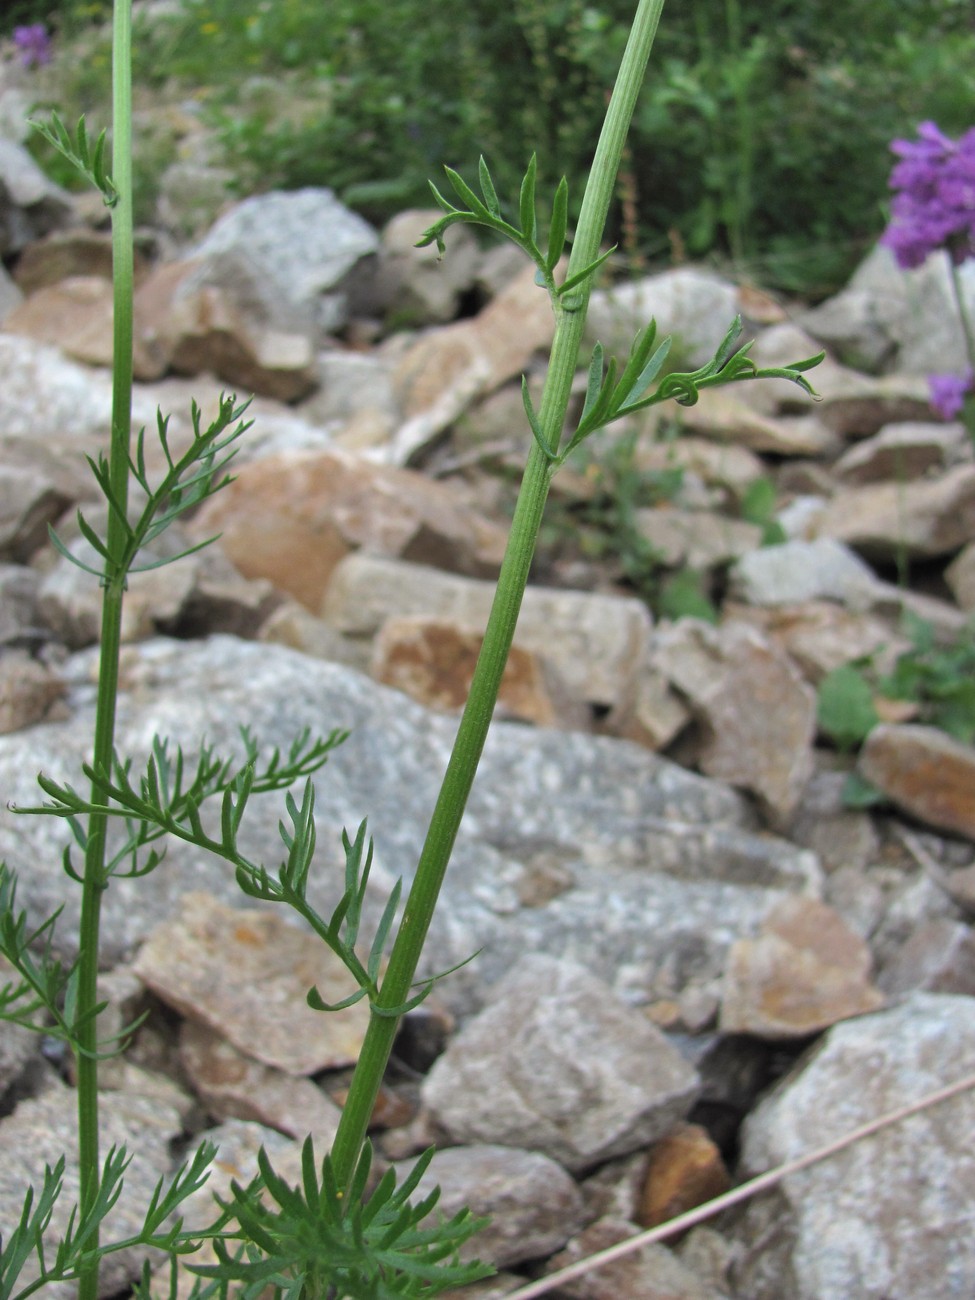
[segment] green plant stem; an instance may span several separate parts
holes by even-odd
[[[372,1014],[331,1154],[339,1187],[347,1186],[358,1161],[398,1025],[398,1017],[381,1013],[407,1001],[488,731],[518,617],[553,470],[547,458],[533,440],[516,507],[495,596],[467,702],[380,991],[377,1009]],[[566,279],[597,258],[629,124],[643,79],[664,0],[640,0],[605,119],[586,188]],[[553,453],[559,446],[584,329],[590,287],[588,281],[556,303],[557,326],[538,418],[545,441]]]
[[[113,175],[118,197],[112,211],[114,308],[112,426],[109,464],[113,498],[123,515],[127,505],[131,419],[133,311],[133,237],[131,163],[131,0],[115,0],[113,26]],[[78,1029],[76,1050],[80,1199],[82,1215],[94,1204],[99,1178],[97,1022],[90,1013],[97,1004],[101,898],[107,884],[105,873],[107,817],[95,815],[88,820],[79,937],[77,1015],[84,1020]],[[121,560],[127,544],[122,519],[116,509],[110,509],[106,541],[111,559],[106,565],[102,606],[99,672],[92,764],[96,774],[110,772],[114,743],[123,596],[127,577]],[[79,1277],[79,1300],[96,1300],[98,1289],[97,1261]],[[92,802],[101,799],[97,781],[93,782]]]

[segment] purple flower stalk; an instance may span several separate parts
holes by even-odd
[[[969,369],[963,375],[946,374],[928,376],[931,407],[945,419],[951,419],[962,412],[966,397],[973,392],[973,372]]]
[[[51,58],[51,39],[45,26],[39,23],[15,27],[13,31],[13,44],[20,51],[21,66],[28,68],[48,64]]]
[[[891,174],[890,185],[896,192],[892,206],[892,219],[880,242],[891,249],[899,266],[908,269],[920,266],[931,252],[945,248],[956,266],[975,255],[975,128],[970,129],[957,142],[950,139],[932,122],[924,122],[918,127],[918,141],[894,140],[891,150],[900,157]]]

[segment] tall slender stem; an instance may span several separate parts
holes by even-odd
[[[109,464],[113,498],[122,512],[127,507],[133,363],[133,237],[131,163],[131,0],[115,0],[113,23],[113,178],[118,196],[112,211],[114,308],[112,427]],[[97,1004],[101,898],[107,883],[105,872],[107,817],[94,815],[88,823],[80,922],[77,1004],[78,1017],[90,1016],[78,1029],[76,1050],[80,1199],[82,1214],[91,1206],[97,1194],[99,1175],[97,1025],[90,1012]],[[106,540],[110,558],[106,565],[102,610],[99,673],[92,766],[96,775],[110,771],[114,742],[123,595],[126,575],[121,561],[126,542],[122,520],[113,509],[109,514]],[[79,1279],[79,1300],[96,1300],[98,1289],[98,1263],[93,1264]],[[93,783],[92,802],[102,801],[97,781]]]
[[[335,1173],[340,1186],[347,1184],[358,1160],[397,1028],[397,1018],[380,1012],[402,1005],[408,997],[486,738],[513,637],[549,487],[552,467],[541,449],[532,442],[494,599],[468,698],[378,998],[379,1012],[373,1011],[332,1150]],[[643,79],[664,0],[640,0],[596,150],[571,253],[567,279],[597,258],[628,128]],[[556,331],[538,418],[547,447],[554,452],[559,445],[584,330],[590,282],[556,302]]]

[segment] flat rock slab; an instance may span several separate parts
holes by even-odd
[[[737,1292],[754,1300],[782,1300],[783,1295],[818,1300],[953,1300],[971,1294],[975,1285],[975,1241],[970,1230],[971,1207],[975,1198],[975,1156],[967,1139],[975,1120],[975,1093],[968,1091],[862,1140],[830,1158],[787,1178],[776,1191],[751,1201],[740,1234],[752,1245],[736,1273]],[[895,1008],[835,1026],[747,1120],[743,1131],[742,1174],[756,1174],[817,1148],[863,1124],[975,1071],[975,999],[959,996],[917,994]]]
[[[369,1019],[365,1002],[327,1014],[310,1009],[305,996],[314,985],[327,1002],[339,1002],[357,987],[341,962],[316,936],[290,925],[276,912],[229,908],[202,892],[183,896],[177,918],[156,928],[141,949],[132,968],[159,998],[183,1014],[221,1033],[245,1055],[295,1076],[355,1063]]]
[[[77,1099],[74,1091],[57,1082],[39,1096],[21,1103],[13,1114],[0,1120],[0,1223],[5,1230],[19,1220],[27,1187],[31,1184],[39,1194],[46,1163],[53,1166],[62,1153],[67,1157],[63,1184],[46,1237],[50,1252],[67,1227],[69,1214],[79,1195],[77,1159]],[[114,1092],[106,1095],[100,1113],[100,1142],[103,1153],[113,1146],[124,1146],[131,1157],[119,1201],[104,1221],[103,1241],[126,1239],[141,1228],[148,1203],[158,1180],[171,1172],[171,1144],[183,1131],[183,1119],[176,1109],[156,1097]],[[102,1294],[111,1295],[127,1287],[139,1274],[146,1251],[127,1250],[109,1256],[102,1268]],[[77,1292],[73,1285],[57,1284],[44,1288],[44,1296],[71,1297]],[[38,1275],[31,1259],[20,1276],[21,1287]]]
[[[772,1040],[806,1037],[848,1017],[876,1010],[883,1002],[883,996],[869,981],[871,958],[867,943],[848,927],[836,911],[817,900],[796,897],[784,900],[775,906],[764,922],[758,938],[740,940],[732,946],[725,975],[721,1017],[721,1031],[731,1034],[745,1033]]]
[[[490,1215],[490,1223],[461,1249],[462,1260],[478,1258],[499,1268],[548,1255],[562,1247],[585,1221],[584,1199],[575,1181],[557,1162],[538,1152],[497,1145],[477,1145],[438,1150],[417,1186],[414,1201],[419,1201],[439,1186],[441,1194],[436,1211],[450,1217],[466,1207],[474,1216]],[[412,1160],[397,1167],[397,1182],[401,1182],[413,1164]]]
[[[935,828],[975,838],[975,748],[954,740],[938,728],[916,725],[883,724],[872,729],[861,751],[858,764],[861,775],[891,800],[899,808]]]
[[[630,1002],[671,995],[689,981],[719,978],[730,943],[755,933],[772,903],[784,893],[819,893],[821,875],[814,855],[768,834],[757,834],[748,804],[726,785],[697,776],[631,742],[497,723],[488,737],[421,974],[434,974],[482,949],[479,957],[440,986],[453,1014],[466,1014],[482,1004],[484,984],[497,980],[526,950],[578,957]],[[237,722],[247,720],[263,745],[287,748],[304,727],[352,732],[316,778],[318,848],[308,887],[310,901],[323,913],[337,906],[345,884],[340,832],[368,815],[376,843],[374,907],[378,909],[396,877],[413,873],[448,756],[457,721],[439,716],[343,665],[313,660],[288,649],[217,636],[201,642],[149,641],[125,649],[118,712],[118,748],[142,764],[153,732],[182,743],[191,757],[204,735],[220,754],[241,754]],[[102,912],[106,962],[131,952],[193,890],[205,890],[226,905],[245,905],[229,867],[205,852],[174,841],[161,868],[140,880],[118,879],[105,893]],[[0,738],[0,789],[19,807],[38,803],[37,771],[75,783],[92,734],[96,653],[72,655],[60,669],[68,688],[66,719]],[[75,943],[79,890],[66,888],[61,860],[66,830],[60,819],[18,816],[0,807],[0,854],[20,876],[18,899],[35,925],[63,904],[57,940],[67,955]],[[241,829],[241,848],[273,871],[284,852],[278,829],[284,798],[255,795]],[[368,913],[362,934],[373,933]]]
[[[314,1082],[262,1064],[235,1048],[227,1039],[195,1021],[186,1020],[180,1028],[179,1061],[193,1088],[211,1116],[221,1120],[235,1118],[263,1124],[300,1140],[311,1134],[319,1148],[327,1149],[334,1139],[341,1111]]]
[[[491,993],[489,1005],[462,1030],[435,1064],[423,1087],[424,1101],[456,1140],[532,1147],[575,1171],[650,1144],[684,1116],[699,1092],[696,1072],[643,1015],[618,1003],[609,988],[576,963],[535,955],[523,959]]]

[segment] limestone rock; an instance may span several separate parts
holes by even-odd
[[[785,456],[823,456],[835,451],[840,446],[836,434],[815,416],[810,414],[801,418],[763,415],[744,399],[728,389],[705,389],[694,406],[686,408],[674,406],[675,414],[679,410],[682,421],[692,433],[755,452]]]
[[[0,647],[15,647],[30,644],[42,639],[37,612],[37,598],[38,576],[35,570],[20,564],[0,564]]]
[[[827,536],[811,541],[796,540],[750,552],[742,557],[731,569],[731,593],[750,605],[790,605],[812,600],[833,600],[856,610],[868,608],[876,597],[878,580],[872,569],[846,545]]]
[[[942,425],[923,422],[890,424],[875,435],[855,445],[837,460],[832,469],[847,484],[856,485],[886,480],[904,481],[919,479],[931,471],[947,469],[950,463],[963,455],[967,441],[963,426],[959,424]]]
[[[303,417],[317,424],[339,429],[362,423],[364,417],[371,416],[388,431],[395,426],[397,414],[388,361],[375,351],[366,353],[336,347],[318,353],[315,363],[317,390],[300,404],[299,409]]]
[[[619,1300],[623,1297],[644,1297],[663,1300],[724,1300],[723,1293],[712,1290],[664,1245],[650,1244],[637,1249],[606,1265],[588,1272],[560,1286],[555,1294],[570,1300]],[[546,1272],[553,1273],[636,1235],[636,1226],[623,1220],[604,1218],[590,1225],[548,1262]]]
[[[894,375],[872,378],[850,372],[843,381],[823,390],[822,406],[817,408],[819,416],[826,425],[843,438],[850,439],[869,437],[885,426],[896,423],[928,421],[931,417],[930,398],[926,379],[908,375]]]
[[[673,356],[690,369],[709,361],[740,309],[738,291],[734,285],[712,273],[691,267],[679,267],[660,274],[593,292],[590,299],[586,330],[591,344],[600,341],[607,355],[615,355],[623,361],[629,353],[635,335],[653,319],[657,323],[658,337],[674,336]]]
[[[548,660],[573,695],[609,711],[632,695],[631,686],[643,666],[651,619],[644,605],[636,599],[530,586],[526,591],[515,636],[515,644]],[[348,557],[336,568],[322,607],[325,619],[346,636],[371,636],[387,618],[406,616],[446,617],[464,626],[485,628],[495,586],[360,553]]]
[[[42,471],[37,469],[8,464],[0,467],[0,560],[25,562],[46,542],[48,525],[54,522],[68,504],[64,496]]]
[[[886,964],[879,977],[880,986],[889,994],[896,995],[914,990],[975,996],[975,937],[970,926],[943,918],[928,920],[914,931],[892,959]]]
[[[77,1157],[77,1104],[75,1092],[56,1081],[37,1097],[21,1102],[13,1113],[0,1119],[0,1144],[4,1153],[0,1171],[0,1220],[5,1226],[19,1222],[25,1191],[30,1184],[39,1193],[46,1163],[52,1165],[64,1153],[66,1162],[62,1192],[55,1205],[45,1238],[50,1251],[66,1227],[71,1208],[79,1196]],[[100,1141],[104,1150],[124,1144],[130,1157],[120,1198],[104,1221],[104,1239],[126,1239],[142,1227],[145,1210],[157,1182],[171,1171],[171,1143],[181,1135],[184,1120],[175,1109],[157,1097],[115,1092],[100,1112]],[[130,1249],[110,1255],[103,1265],[101,1282],[104,1295],[123,1290],[139,1276],[146,1251]],[[21,1287],[37,1274],[31,1258],[19,1276]],[[73,1287],[50,1287],[46,1294],[71,1295]]]
[[[975,1121],[975,1094],[967,1092],[888,1128],[793,1176],[748,1205],[740,1231],[747,1249],[734,1274],[737,1291],[753,1300],[780,1300],[785,1295],[803,1296],[807,1300],[848,1300],[853,1294],[874,1300],[948,1300],[964,1292],[975,1273],[975,1244],[966,1228],[967,1208],[975,1194],[975,1164],[960,1137]],[[742,1174],[752,1176],[819,1147],[857,1127],[975,1071],[975,1021],[972,998],[917,993],[898,1007],[835,1026],[749,1118],[743,1129]]]
[[[819,517],[816,526],[819,536],[833,538],[867,555],[891,561],[902,547],[910,556],[931,557],[949,554],[964,545],[975,533],[975,467],[963,464],[936,478],[901,484],[889,481],[839,491]]]
[[[766,468],[757,454],[728,439],[715,440],[682,432],[680,437],[670,442],[641,437],[634,447],[634,463],[642,472],[651,474],[673,469],[681,469],[685,476],[694,475],[708,486],[723,489],[739,501],[752,482],[766,474]]]
[[[483,632],[444,620],[410,616],[387,619],[374,642],[370,671],[377,680],[406,692],[429,707],[452,711],[462,710],[467,699],[476,661],[483,641]],[[572,697],[552,666],[541,656],[520,646],[512,646],[501,682],[498,700],[499,715],[545,726],[587,730],[591,721],[582,701]]]
[[[968,614],[975,612],[975,543],[968,543],[945,570],[944,577],[958,605]]]
[[[884,998],[870,983],[871,951],[832,908],[814,900],[795,898],[777,904],[764,923],[759,938],[742,940],[732,946],[726,971],[720,1021],[724,1033],[747,1033],[773,1040],[805,1037],[850,1016],[878,1009]]]
[[[871,731],[861,751],[858,766],[863,777],[882,792],[900,809],[930,825],[975,839],[975,749],[954,740],[938,728],[916,725],[881,724]]]
[[[396,464],[406,464],[454,421],[475,398],[488,394],[527,370],[534,353],[549,346],[554,335],[555,322],[547,294],[535,284],[532,268],[527,268],[476,316],[428,333],[409,346],[395,368],[393,381],[403,419],[385,453]]]
[[[286,924],[277,913],[226,907],[208,895],[196,892],[181,899],[177,918],[157,926],[140,951],[134,964],[135,972],[158,997],[188,1017],[219,1031],[246,1056],[299,1077],[356,1061],[368,1017],[364,1002],[327,1015],[310,1009],[304,998],[313,985],[328,1002],[337,1002],[356,990],[346,969],[316,936]]]
[[[503,553],[505,530],[473,512],[447,487],[412,471],[369,463],[349,453],[336,450],[282,454],[243,466],[234,482],[204,505],[192,522],[191,531],[196,538],[220,533],[222,549],[244,576],[266,578],[317,614],[338,562],[356,547],[479,575],[497,572]]]
[[[232,252],[242,256],[258,269],[268,289],[284,304],[311,315],[321,330],[335,330],[344,320],[345,311],[340,282],[360,259],[378,249],[378,235],[363,219],[343,206],[329,189],[309,188],[256,195],[241,201],[220,217],[192,254],[199,259]]]
[[[64,685],[50,669],[25,654],[8,652],[0,655],[0,733],[14,732],[42,721],[64,693]]]
[[[181,1025],[179,1056],[191,1084],[210,1114],[219,1120],[237,1119],[254,1121],[301,1140],[310,1134],[321,1149],[329,1149],[334,1138],[340,1115],[338,1107],[311,1081],[262,1064],[237,1049],[225,1038],[198,1022],[187,1020]]]
[[[639,1005],[721,979],[731,942],[755,933],[763,916],[783,893],[818,894],[823,879],[814,855],[768,833],[757,833],[753,811],[729,786],[695,775],[637,745],[605,737],[498,722],[489,735],[431,935],[425,975],[482,953],[439,987],[450,1012],[466,1016],[483,1004],[485,985],[498,979],[528,950],[579,959],[628,1001]],[[154,731],[182,745],[191,763],[203,737],[222,756],[242,756],[237,721],[247,719],[263,746],[287,749],[304,726],[352,731],[316,782],[318,856],[309,880],[309,900],[323,914],[337,906],[345,883],[340,831],[368,815],[376,843],[374,910],[363,919],[366,934],[398,874],[408,875],[418,858],[457,724],[341,665],[309,658],[281,647],[217,635],[200,642],[154,639],[127,648],[118,703],[117,747],[141,768]],[[23,806],[37,802],[36,772],[75,783],[91,742],[96,651],[71,655],[58,670],[68,686],[66,717],[0,739],[0,787],[10,802]],[[139,880],[139,888],[106,890],[102,910],[105,958],[109,962],[134,949],[186,893],[202,889],[239,908],[240,894],[226,865],[187,844],[172,842],[163,868]],[[21,875],[18,899],[34,925],[63,905],[57,938],[67,958],[77,941],[78,891],[63,889],[64,826],[57,819],[17,817],[4,806],[0,808],[0,856]],[[240,833],[247,856],[273,869],[281,857],[281,797],[254,798]]]
[[[634,521],[642,538],[660,555],[660,563],[670,568],[688,567],[701,571],[723,566],[760,547],[763,532],[757,525],[709,511],[655,508],[634,511]]]
[[[751,624],[780,646],[801,669],[807,680],[815,685],[829,672],[854,660],[868,658],[882,673],[892,669],[897,656],[910,643],[893,629],[889,621],[864,613],[857,613],[829,600],[810,600],[797,604],[751,607],[732,601],[726,601],[722,611],[726,619]]]
[[[8,257],[19,252],[34,240],[69,224],[73,219],[73,209],[70,196],[47,177],[25,148],[12,140],[0,137],[0,255]]]
[[[801,318],[805,327],[850,363],[868,369],[894,369],[920,375],[962,370],[969,361],[957,323],[957,310],[946,256],[940,253],[927,258],[921,267],[905,271],[897,266],[891,250],[879,245],[868,254],[843,291]],[[960,268],[962,291],[971,311],[975,309],[975,278],[969,265]]]
[[[691,720],[692,714],[679,695],[671,686],[665,674],[648,662],[639,673],[632,696],[623,700],[618,708],[608,715],[605,730],[610,734],[634,741],[656,751],[664,750]]]
[[[135,293],[135,312],[141,351],[140,379],[156,378],[169,369],[192,376],[208,370],[246,393],[261,393],[283,401],[294,401],[308,394],[314,386],[315,333],[311,318],[268,297],[269,288],[258,267],[241,254],[225,252],[206,260],[168,263],[154,271]]]
[[[435,243],[418,249],[415,245],[427,229],[442,216],[441,210],[411,209],[399,213],[390,220],[382,231],[376,274],[377,286],[381,287],[383,313],[388,323],[398,328],[424,326],[452,321],[456,316],[460,296],[472,286],[479,259],[477,242],[468,227],[456,226],[447,235],[447,255],[441,259]]]
[[[575,963],[535,955],[524,958],[492,992],[490,1004],[460,1032],[434,1066],[423,1086],[424,1101],[456,1140],[530,1146],[576,1171],[650,1143],[686,1114],[697,1092],[696,1075],[659,1032],[637,1013],[619,1004],[608,988]]]
[[[752,629],[738,623],[714,629],[694,620],[684,620],[656,636],[652,648],[652,661],[684,696],[706,731],[697,755],[704,772],[754,792],[775,821],[782,822],[793,813],[812,770],[812,746],[815,730],[815,696],[788,657]]]
[[[461,1259],[478,1258],[500,1269],[548,1255],[561,1248],[583,1224],[583,1198],[576,1184],[559,1164],[539,1152],[498,1145],[475,1145],[438,1150],[417,1186],[416,1199],[421,1199],[439,1185],[441,1193],[437,1211],[449,1217],[466,1207],[476,1216],[489,1216],[490,1223],[462,1248]],[[412,1162],[397,1169],[397,1182],[408,1172]]]

